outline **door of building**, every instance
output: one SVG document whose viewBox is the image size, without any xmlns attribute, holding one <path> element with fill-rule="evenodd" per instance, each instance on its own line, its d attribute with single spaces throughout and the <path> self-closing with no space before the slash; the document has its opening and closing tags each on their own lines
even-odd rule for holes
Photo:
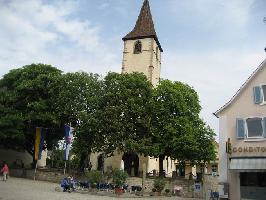
<svg viewBox="0 0 266 200">
<path fill-rule="evenodd" d="M 139 174 L 139 158 L 137 154 L 133 153 L 125 153 L 122 158 L 122 159 L 124 162 L 124 170 L 131 176 L 138 176 Z"/>
<path fill-rule="evenodd" d="M 266 200 L 266 172 L 242 172 L 244 173 L 240 173 L 240 186 L 241 200 Z"/>
</svg>

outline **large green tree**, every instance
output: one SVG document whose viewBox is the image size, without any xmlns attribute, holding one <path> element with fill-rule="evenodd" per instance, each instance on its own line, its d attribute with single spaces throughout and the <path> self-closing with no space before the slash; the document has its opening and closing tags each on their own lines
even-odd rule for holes
<svg viewBox="0 0 266 200">
<path fill-rule="evenodd" d="M 108 154 L 110 154 L 117 150 L 124 152 L 131 152 L 142 153 L 142 146 L 139 141 L 144 141 L 149 138 L 150 126 L 150 102 L 152 95 L 152 86 L 144 74 L 136 73 L 127 74 L 109 73 L 105 78 L 103 82 L 103 94 L 99 103 L 99 109 L 97 115 L 97 119 L 99 126 L 98 132 L 100 137 L 98 140 L 102 145 L 96 146 L 95 150 L 102 151 Z"/>
<path fill-rule="evenodd" d="M 53 92 L 57 94 L 55 99 L 53 103 L 54 109 L 58 114 L 60 119 L 65 123 L 70 125 L 75 128 L 74 134 L 75 138 L 73 145 L 73 152 L 80 161 L 79 165 L 80 169 L 84 168 L 88 162 L 87 158 L 90 153 L 92 148 L 97 145 L 97 136 L 98 132 L 96 127 L 98 126 L 95 119 L 102 91 L 102 82 L 98 74 L 90 74 L 83 72 L 77 72 L 75 73 L 68 73 L 63 75 L 54 83 Z"/>
<path fill-rule="evenodd" d="M 17 112 L 16 111 L 13 107 L 13 100 L 15 99 L 14 94 L 13 92 L 8 92 L 6 88 L 0 88 L 0 145 L 6 147 L 4 148 L 9 148 L 22 149 L 25 141 L 25 136 L 23 132 L 23 122 L 21 114 Z"/>
<path fill-rule="evenodd" d="M 34 153 L 34 143 L 35 127 L 44 127 L 47 133 L 46 140 L 46 147 L 50 148 L 58 143 L 56 142 L 63 136 L 61 122 L 56 113 L 52 108 L 53 100 L 56 94 L 50 92 L 53 84 L 61 75 L 61 71 L 49 65 L 41 64 L 31 64 L 18 69 L 15 69 L 4 75 L 0 82 L 0 92 L 3 94 L 0 101 L 0 110 L 2 108 L 0 124 L 0 137 L 3 138 L 2 142 L 7 146 L 15 148 L 22 148 L 28 151 L 32 156 Z"/>
<path fill-rule="evenodd" d="M 214 159 L 214 145 L 213 147 L 214 136 L 213 131 L 207 127 L 205 125 L 200 118 L 199 115 L 201 109 L 198 96 L 195 90 L 188 85 L 180 82 L 172 82 L 168 80 L 163 80 L 154 90 L 152 103 L 153 107 L 151 117 L 152 117 L 151 124 L 151 146 L 150 155 L 157 157 L 159 157 L 159 166 L 161 176 L 162 174 L 164 157 L 169 157 L 172 159 L 176 159 L 181 162 L 192 162 L 192 163 L 203 160 L 208 161 Z M 208 143 L 208 147 L 204 145 Z"/>
</svg>

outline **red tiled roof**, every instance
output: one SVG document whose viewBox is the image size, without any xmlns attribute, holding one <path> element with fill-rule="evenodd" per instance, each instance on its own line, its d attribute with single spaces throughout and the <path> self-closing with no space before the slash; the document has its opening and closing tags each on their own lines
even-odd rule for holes
<svg viewBox="0 0 266 200">
<path fill-rule="evenodd" d="M 145 38 L 154 38 L 158 45 L 162 53 L 162 51 L 163 51 L 157 36 L 154 26 L 150 9 L 149 2 L 148 0 L 144 0 L 144 2 L 139 15 L 135 26 L 134 29 L 123 38 L 124 41 L 129 40 Z"/>
</svg>

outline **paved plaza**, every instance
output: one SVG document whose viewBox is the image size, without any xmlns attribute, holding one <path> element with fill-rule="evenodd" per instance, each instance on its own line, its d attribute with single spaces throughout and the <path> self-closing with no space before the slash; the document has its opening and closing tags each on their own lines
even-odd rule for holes
<svg viewBox="0 0 266 200">
<path fill-rule="evenodd" d="M 172 199 L 179 200 L 183 200 L 183 198 L 175 197 L 160 197 L 156 198 L 152 197 L 142 198 L 126 198 L 122 196 L 118 198 L 103 196 L 76 193 L 72 193 L 56 192 L 55 189 L 58 185 L 53 183 L 40 181 L 35 181 L 26 179 L 16 178 L 10 177 L 7 182 L 0 181 L 0 200 L 57 200 L 63 200 L 61 199 L 68 200 L 101 200 L 124 199 L 144 200 L 149 199 L 149 200 L 156 199 L 156 200 L 161 199 L 168 200 Z M 185 200 L 190 200 L 192 199 L 185 198 Z"/>
</svg>

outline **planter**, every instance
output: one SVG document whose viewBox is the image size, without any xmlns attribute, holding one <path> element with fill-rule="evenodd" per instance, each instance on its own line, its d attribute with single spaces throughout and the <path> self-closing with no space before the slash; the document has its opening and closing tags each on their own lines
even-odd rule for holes
<svg viewBox="0 0 266 200">
<path fill-rule="evenodd" d="M 170 190 L 169 189 L 165 189 L 165 196 L 170 197 L 171 195 Z"/>
<path fill-rule="evenodd" d="M 170 193 L 165 193 L 165 196 L 170 197 L 173 195 Z"/>
<path fill-rule="evenodd" d="M 155 189 L 155 196 L 160 196 L 161 194 L 161 190 L 162 192 L 166 184 L 166 182 L 165 178 L 159 177 L 158 177 L 154 179 L 153 188 L 154 186 L 153 192 Z"/>
<path fill-rule="evenodd" d="M 161 192 L 157 192 L 157 190 L 154 194 L 156 195 L 154 196 L 161 196 Z"/>
<path fill-rule="evenodd" d="M 89 187 L 88 192 L 92 194 L 97 194 L 98 191 L 97 188 L 90 188 Z"/>
<path fill-rule="evenodd" d="M 121 188 L 115 188 L 115 193 L 116 195 L 120 195 L 124 193 L 124 190 Z"/>
</svg>

